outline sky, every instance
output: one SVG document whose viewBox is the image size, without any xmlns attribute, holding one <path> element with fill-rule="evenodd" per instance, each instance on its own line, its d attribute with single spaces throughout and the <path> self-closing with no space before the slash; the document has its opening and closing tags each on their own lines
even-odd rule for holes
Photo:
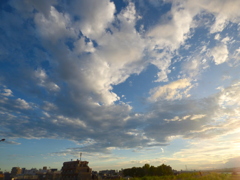
<svg viewBox="0 0 240 180">
<path fill-rule="evenodd" d="M 9 171 L 13 167 L 40 168 L 44 166 L 61 169 L 63 162 L 78 159 L 81 151 L 83 160 L 89 161 L 89 166 L 94 170 L 117 169 L 142 166 L 147 163 L 158 166 L 164 163 L 177 170 L 190 170 L 238 167 L 240 162 L 240 35 L 240 0 L 90 0 L 21 0 L 5 0 L 0 2 L 0 139 L 5 138 L 5 142 L 0 142 L 0 167 L 2 171 Z"/>
</svg>

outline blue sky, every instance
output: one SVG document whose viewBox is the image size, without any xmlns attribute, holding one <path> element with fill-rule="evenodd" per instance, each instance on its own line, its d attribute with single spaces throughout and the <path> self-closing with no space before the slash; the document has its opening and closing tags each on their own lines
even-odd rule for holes
<svg viewBox="0 0 240 180">
<path fill-rule="evenodd" d="M 0 166 L 1 170 L 9 170 L 15 166 L 29 168 L 46 166 L 60 169 L 63 162 L 79 158 L 79 152 L 83 153 L 83 159 L 88 161 L 93 170 L 128 168 L 134 166 L 143 166 L 146 162 L 156 166 L 165 163 L 178 170 L 185 169 L 185 165 L 190 169 L 207 169 L 227 167 L 234 167 L 239 162 L 240 138 L 240 97 L 240 53 L 239 42 L 240 14 L 239 10 L 240 0 L 214 0 L 210 1 L 200 0 L 118 0 L 114 1 L 104 0 L 74 0 L 69 2 L 58 0 L 21 0 L 0 1 L 0 137 L 7 140 L 0 144 L 1 159 Z"/>
</svg>

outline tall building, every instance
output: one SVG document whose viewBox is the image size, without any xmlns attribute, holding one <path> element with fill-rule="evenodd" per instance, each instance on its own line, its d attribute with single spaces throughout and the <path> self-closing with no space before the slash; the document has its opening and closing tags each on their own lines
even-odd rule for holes
<svg viewBox="0 0 240 180">
<path fill-rule="evenodd" d="M 92 173 L 92 169 L 90 167 L 89 169 L 88 163 L 87 161 L 83 161 L 78 160 L 74 161 L 64 162 L 63 165 L 62 169 L 61 178 L 63 180 L 91 180 Z"/>
</svg>

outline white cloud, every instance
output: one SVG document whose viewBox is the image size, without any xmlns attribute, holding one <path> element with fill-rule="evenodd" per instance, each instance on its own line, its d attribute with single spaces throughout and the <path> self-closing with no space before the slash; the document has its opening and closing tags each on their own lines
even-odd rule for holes
<svg viewBox="0 0 240 180">
<path fill-rule="evenodd" d="M 172 119 L 165 119 L 163 120 L 169 122 L 172 121 L 176 121 L 191 120 L 198 120 L 203 118 L 207 115 L 201 114 L 197 114 L 195 115 L 188 115 L 184 116 L 181 118 L 178 116 L 176 116 Z"/>
<path fill-rule="evenodd" d="M 162 148 L 160 148 L 162 152 L 163 153 L 164 153 L 164 149 Z"/>
<path fill-rule="evenodd" d="M 220 34 L 219 33 L 215 35 L 214 39 L 219 40 L 220 38 Z"/>
<path fill-rule="evenodd" d="M 23 2 L 15 1 L 11 1 L 10 4 L 14 7 L 22 12 L 26 17 L 30 16 L 33 11 L 36 10 L 44 14 L 44 16 L 48 17 L 50 13 L 51 5 L 53 5 L 57 4 L 56 1 L 57 0 L 46 0 L 38 1 L 26 0 L 21 1 Z"/>
<path fill-rule="evenodd" d="M 231 40 L 230 37 L 226 36 L 228 37 L 223 38 L 221 41 L 222 43 L 226 44 Z"/>
<path fill-rule="evenodd" d="M 96 50 L 95 49 L 93 45 L 92 41 L 88 42 L 87 41 L 86 43 L 84 38 L 82 38 L 80 39 L 74 43 L 75 48 L 74 49 L 75 53 L 80 54 L 84 52 L 88 52 L 92 53 Z"/>
<path fill-rule="evenodd" d="M 77 23 L 79 29 L 81 29 L 82 33 L 86 36 L 92 39 L 97 39 L 105 30 L 108 26 L 114 19 L 115 6 L 113 2 L 109 2 L 108 0 L 97 1 L 93 0 L 83 0 L 81 1 L 71 1 L 71 3 L 70 7 L 72 8 L 71 11 L 75 14 L 73 15 L 78 15 L 81 20 L 80 23 Z"/>
<path fill-rule="evenodd" d="M 104 31 L 101 36 L 97 39 L 98 46 L 94 52 L 88 57 L 86 57 L 86 64 L 84 61 L 81 65 L 82 70 L 81 75 L 86 83 L 85 88 L 93 92 L 92 100 L 107 105 L 113 104 L 115 101 L 121 99 L 113 92 L 111 92 L 112 86 L 120 83 L 124 81 L 133 73 L 139 73 L 144 67 L 145 63 L 141 66 L 144 47 L 145 47 L 144 42 L 139 34 L 135 29 L 135 23 L 137 18 L 135 9 L 134 4 L 130 3 L 127 7 L 120 12 L 116 18 L 116 22 L 114 23 L 118 23 L 119 27 L 109 26 L 112 33 L 106 32 Z"/>
<path fill-rule="evenodd" d="M 164 18 L 161 17 L 160 22 L 162 22 L 151 28 L 146 32 L 146 36 L 149 38 L 148 45 L 149 51 L 149 55 L 152 59 L 151 63 L 157 66 L 160 71 L 157 75 L 158 77 L 157 82 L 162 82 L 160 81 L 167 82 L 168 80 L 168 74 L 172 71 L 168 70 L 172 62 L 172 58 L 176 55 L 176 51 L 180 46 L 184 44 L 187 39 L 192 35 L 190 30 L 194 27 L 193 18 L 199 11 L 193 11 L 193 8 L 188 8 L 186 2 L 181 2 L 177 1 L 172 4 L 171 11 L 164 15 Z"/>
<path fill-rule="evenodd" d="M 155 39 L 155 43 L 161 47 L 168 46 L 171 48 L 176 49 L 178 48 L 180 44 L 184 43 L 184 42 L 187 38 L 189 33 L 192 21 L 193 16 L 188 10 L 184 8 L 184 4 L 178 3 L 180 4 L 174 3 L 172 8 L 171 10 L 172 20 L 168 21 L 164 24 L 160 24 L 154 27 L 154 28 L 147 32 L 147 35 Z"/>
<path fill-rule="evenodd" d="M 31 107 L 28 102 L 27 102 L 23 99 L 20 98 L 16 99 L 15 103 L 16 102 L 15 106 L 20 109 L 31 109 Z"/>
<path fill-rule="evenodd" d="M 228 87 L 224 89 L 222 89 L 221 93 L 220 91 L 219 100 L 219 105 L 223 107 L 223 108 L 232 107 L 230 106 L 237 107 L 240 105 L 240 96 L 239 98 L 240 90 L 240 82 L 237 82 Z"/>
<path fill-rule="evenodd" d="M 57 116 L 57 118 L 52 120 L 52 122 L 58 125 L 65 125 L 63 124 L 68 125 L 74 126 L 76 127 L 87 128 L 86 123 L 81 120 L 77 118 L 77 119 L 65 117 L 61 115 L 62 116 Z"/>
<path fill-rule="evenodd" d="M 59 12 L 53 7 L 48 18 L 39 13 L 36 15 L 35 20 L 41 33 L 45 40 L 44 46 L 50 50 L 54 57 L 52 61 L 56 64 L 57 70 L 61 77 L 64 78 L 72 90 L 72 96 L 76 101 L 84 99 L 87 103 L 92 104 L 110 105 L 120 99 L 112 90 L 112 85 L 116 85 L 126 80 L 132 73 L 140 73 L 147 64 L 142 61 L 143 53 L 145 46 L 144 42 L 135 27 L 138 17 L 133 3 L 131 3 L 114 18 L 115 7 L 113 2 L 103 1 L 78 1 L 71 2 L 71 6 L 74 10 L 70 13 L 79 16 L 80 20 L 75 21 L 71 19 L 71 14 Z M 39 80 L 39 84 L 53 91 L 59 91 L 60 87 L 49 79 L 43 69 L 38 71 L 37 76 Z M 64 39 L 68 37 L 73 38 L 73 52 L 64 43 Z M 77 38 L 78 31 L 81 31 L 85 37 Z M 52 46 L 48 45 L 60 39 L 59 44 Z M 114 22 L 119 27 L 115 27 L 109 23 Z M 97 44 L 97 47 L 94 47 L 93 38 Z M 109 27 L 109 31 L 105 30 Z M 90 40 L 86 38 L 91 38 Z"/>
<path fill-rule="evenodd" d="M 42 113 L 47 117 L 49 117 L 47 118 L 51 117 L 48 113 L 43 111 Z"/>
<path fill-rule="evenodd" d="M 227 17 L 221 15 L 217 15 L 214 25 L 211 27 L 210 32 L 211 33 L 221 32 L 226 26 L 227 22 Z"/>
<path fill-rule="evenodd" d="M 189 119 L 193 120 L 197 120 L 202 118 L 206 116 L 207 115 L 201 114 L 196 114 L 198 115 L 194 115 Z"/>
<path fill-rule="evenodd" d="M 159 50 L 155 49 L 150 53 L 152 59 L 154 59 L 150 62 L 157 67 L 161 71 L 157 73 L 157 78 L 156 82 L 166 82 L 168 81 L 168 77 L 169 71 L 170 73 L 169 67 L 171 64 L 171 59 L 173 55 L 170 53 L 165 51 L 161 53 L 156 52 Z"/>
<path fill-rule="evenodd" d="M 218 65 L 223 63 L 227 61 L 228 60 L 228 56 L 229 54 L 227 46 L 225 44 L 221 44 L 219 45 L 214 47 L 211 51 L 211 53 L 214 59 L 215 64 Z"/>
<path fill-rule="evenodd" d="M 190 96 L 188 93 L 188 91 L 193 87 L 188 79 L 179 79 L 179 80 L 172 82 L 166 85 L 155 88 L 150 91 L 151 97 L 149 98 L 151 101 L 155 101 L 159 99 L 173 100 L 180 99 L 184 96 L 186 97 Z"/>
<path fill-rule="evenodd" d="M 239 66 L 240 60 L 240 47 L 239 49 L 235 49 L 234 52 L 232 52 L 229 56 L 230 61 L 229 62 L 230 66 L 235 67 Z"/>
<path fill-rule="evenodd" d="M 75 37 L 76 35 L 72 26 L 71 25 L 71 21 L 69 16 L 66 12 L 65 14 L 58 12 L 52 5 L 51 8 L 50 13 L 48 17 L 46 17 L 41 13 L 37 13 L 35 17 L 35 21 L 37 26 L 39 29 L 39 34 L 43 35 L 41 36 L 47 39 L 52 43 L 54 44 L 61 39 L 65 39 L 67 37 Z"/>
<path fill-rule="evenodd" d="M 198 57 L 194 57 L 194 59 L 192 60 L 187 61 L 183 63 L 182 62 L 182 67 L 183 71 L 186 75 L 188 77 L 194 78 L 198 75 L 199 75 L 201 67 L 202 67 L 201 62 L 201 61 Z"/>
<path fill-rule="evenodd" d="M 4 92 L 0 93 L 4 96 L 13 96 L 11 89 L 3 89 Z"/>
<path fill-rule="evenodd" d="M 240 13 L 238 7 L 240 6 L 240 2 L 237 0 L 232 0 L 224 1 L 214 0 L 208 1 L 204 0 L 204 1 L 193 0 L 189 0 L 187 4 L 188 8 L 191 9 L 195 9 L 196 11 L 201 12 L 201 10 L 204 10 L 208 12 L 213 14 L 215 17 L 215 21 L 213 25 L 210 29 L 210 32 L 213 33 L 219 32 L 223 30 L 225 28 L 229 21 L 236 23 L 240 22 L 240 17 L 239 19 Z"/>
<path fill-rule="evenodd" d="M 201 126 L 201 128 L 196 130 L 193 130 L 187 134 L 186 135 L 185 137 L 190 138 L 213 138 L 228 134 L 234 133 L 239 131 L 239 122 L 238 120 L 240 116 L 239 101 L 240 86 L 239 82 L 237 82 L 226 88 L 222 88 L 221 92 L 215 95 L 215 107 L 212 113 L 211 121 Z M 207 116 L 203 118 L 208 118 L 208 116 Z"/>
<path fill-rule="evenodd" d="M 13 141 L 5 140 L 4 143 L 16 145 L 20 145 L 22 143 L 20 143 Z"/>
<path fill-rule="evenodd" d="M 223 75 L 221 79 L 224 81 L 225 80 L 231 79 L 231 76 L 227 75 Z"/>
<path fill-rule="evenodd" d="M 48 77 L 46 73 L 43 69 L 37 69 L 34 73 L 34 74 L 36 78 L 39 82 L 38 83 L 39 85 L 47 88 L 48 90 L 53 91 L 59 91 L 60 89 L 60 87 L 56 84 L 53 82 L 49 81 Z"/>
<path fill-rule="evenodd" d="M 56 105 L 55 105 L 52 103 L 45 101 L 44 104 L 43 109 L 47 111 L 49 111 L 57 109 Z"/>
</svg>

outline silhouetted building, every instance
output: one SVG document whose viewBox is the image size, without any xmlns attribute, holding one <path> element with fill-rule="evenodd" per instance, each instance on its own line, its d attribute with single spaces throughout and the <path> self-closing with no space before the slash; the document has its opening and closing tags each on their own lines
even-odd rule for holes
<svg viewBox="0 0 240 180">
<path fill-rule="evenodd" d="M 0 172 L 0 180 L 4 180 L 4 176 L 3 172 Z"/>
<path fill-rule="evenodd" d="M 45 175 L 46 180 L 60 180 L 61 178 L 61 172 L 59 171 L 53 171 L 46 173 L 46 177 Z"/>
<path fill-rule="evenodd" d="M 11 174 L 9 172 L 5 172 L 4 175 L 4 180 L 11 180 Z"/>
<path fill-rule="evenodd" d="M 22 169 L 19 167 L 13 167 L 11 171 L 11 176 L 13 177 L 17 175 L 22 173 Z"/>
<path fill-rule="evenodd" d="M 61 178 L 63 180 L 91 180 L 91 179 L 92 173 L 91 175 L 92 169 L 88 167 L 88 163 L 87 161 L 83 161 L 77 160 L 78 161 L 74 161 L 64 162 L 63 165 L 62 169 Z"/>
<path fill-rule="evenodd" d="M 26 169 L 27 168 L 22 168 L 22 170 L 21 174 L 24 174 Z"/>
<path fill-rule="evenodd" d="M 58 170 L 59 169 L 53 168 L 49 170 L 51 171 L 49 172 L 54 172 Z"/>
<path fill-rule="evenodd" d="M 4 180 L 11 180 L 11 174 L 9 172 L 5 172 L 4 175 Z"/>
</svg>

